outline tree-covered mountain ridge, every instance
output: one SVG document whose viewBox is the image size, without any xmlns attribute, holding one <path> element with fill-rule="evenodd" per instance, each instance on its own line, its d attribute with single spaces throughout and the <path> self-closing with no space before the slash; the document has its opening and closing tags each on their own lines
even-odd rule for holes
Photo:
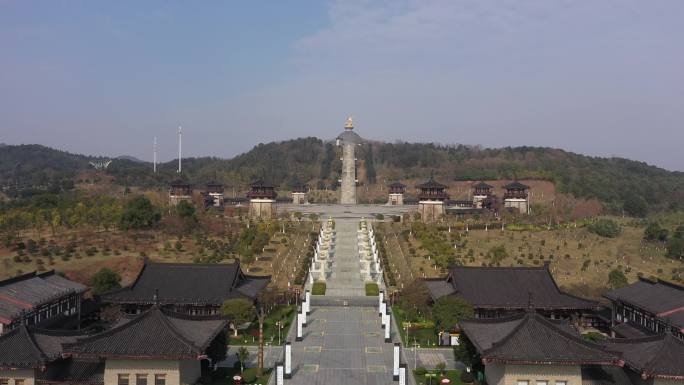
<svg viewBox="0 0 684 385">
<path fill-rule="evenodd" d="M 395 180 L 418 180 L 432 177 L 445 181 L 462 180 L 539 179 L 553 182 L 557 190 L 577 197 L 598 199 L 610 209 L 618 210 L 625 206 L 644 205 L 653 210 L 674 209 L 684 196 L 684 173 L 667 170 L 638 161 L 615 157 L 588 156 L 553 148 L 528 146 L 497 148 L 483 148 L 478 146 L 396 142 L 392 143 L 373 142 L 357 147 L 358 166 L 361 183 L 371 184 Z M 229 159 L 213 157 L 195 157 L 184 159 L 182 178 L 199 185 L 209 180 L 217 180 L 229 186 L 243 186 L 255 179 L 264 179 L 284 189 L 296 182 L 305 182 L 316 188 L 335 188 L 341 167 L 340 149 L 331 142 L 311 137 L 276 142 L 260 143 L 250 150 Z M 5 190 L 14 186 L 34 186 L 50 184 L 66 178 L 74 178 L 78 173 L 93 168 L 88 162 L 107 158 L 74 154 L 39 145 L 10 145 L 0 148 L 0 183 Z M 152 163 L 134 161 L 124 157 L 114 159 L 105 172 L 114 178 L 116 183 L 146 187 L 159 187 L 178 177 L 176 160 L 158 164 L 156 174 L 152 172 Z"/>
</svg>

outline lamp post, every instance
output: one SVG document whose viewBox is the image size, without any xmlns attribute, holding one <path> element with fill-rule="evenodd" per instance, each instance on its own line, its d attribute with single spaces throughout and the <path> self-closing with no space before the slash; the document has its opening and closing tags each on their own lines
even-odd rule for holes
<svg viewBox="0 0 684 385">
<path fill-rule="evenodd" d="M 260 307 L 258 315 L 259 327 L 259 342 L 258 359 L 257 374 L 257 378 L 261 377 L 263 373 L 264 357 L 263 329 L 263 325 L 265 317 L 265 313 L 262 306 Z"/>
</svg>

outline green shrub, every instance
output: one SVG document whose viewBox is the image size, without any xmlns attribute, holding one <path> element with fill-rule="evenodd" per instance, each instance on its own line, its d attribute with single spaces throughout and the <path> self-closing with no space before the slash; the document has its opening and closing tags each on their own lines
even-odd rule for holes
<svg viewBox="0 0 684 385">
<path fill-rule="evenodd" d="M 423 376 L 428 372 L 426 368 L 424 367 L 417 367 L 415 370 L 415 374 L 422 377 Z"/>
<path fill-rule="evenodd" d="M 377 284 L 375 283 L 366 283 L 365 286 L 365 290 L 366 296 L 378 296 L 379 294 L 379 288 Z"/>
<path fill-rule="evenodd" d="M 615 238 L 622 232 L 617 222 L 613 220 L 609 219 L 600 219 L 588 225 L 588 230 L 593 233 L 602 237 L 611 238 Z"/>
<path fill-rule="evenodd" d="M 312 295 L 325 295 L 326 289 L 326 283 L 324 282 L 314 282 L 312 286 Z"/>
</svg>

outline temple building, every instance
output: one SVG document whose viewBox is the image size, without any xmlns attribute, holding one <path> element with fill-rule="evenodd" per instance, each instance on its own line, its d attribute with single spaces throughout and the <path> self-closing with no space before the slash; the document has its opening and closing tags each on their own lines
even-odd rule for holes
<svg viewBox="0 0 684 385">
<path fill-rule="evenodd" d="M 640 277 L 638 281 L 627 286 L 607 292 L 604 296 L 612 302 L 611 330 L 618 337 L 635 337 L 668 332 L 684 341 L 684 287 L 676 284 L 661 280 L 655 281 Z"/>
<path fill-rule="evenodd" d="M 37 325 L 43 327 L 60 327 L 69 324 L 73 327 L 77 327 L 80 321 L 82 296 L 87 291 L 87 287 L 79 283 L 71 281 L 52 271 L 41 273 L 33 272 L 0 281 L 0 335 L 21 325 Z"/>
<path fill-rule="evenodd" d="M 605 350 L 603 346 L 584 340 L 568 322 L 548 319 L 531 308 L 524 312 L 504 318 L 471 320 L 461 322 L 460 327 L 467 339 L 467 343 L 471 343 L 476 353 L 476 359 L 484 365 L 484 376 L 488 385 L 582 385 L 586 384 L 617 385 L 630 385 L 629 380 L 621 368 L 624 364 L 619 356 Z M 601 382 L 593 382 L 595 378 Z"/>
<path fill-rule="evenodd" d="M 123 319 L 114 327 L 99 334 L 87 335 L 74 332 L 50 331 L 23 325 L 0 337 L 0 382 L 4 385 L 47 385 L 51 384 L 72 385 L 176 385 L 197 383 L 202 373 L 202 361 L 209 361 L 216 350 L 225 349 L 226 345 L 225 336 L 226 320 L 216 316 L 195 317 L 173 313 L 155 306 L 141 314 Z"/>
<path fill-rule="evenodd" d="M 399 182 L 395 182 L 388 185 L 388 191 L 389 195 L 388 200 L 388 205 L 404 205 L 404 194 L 406 190 L 406 186 Z"/>
<path fill-rule="evenodd" d="M 508 208 L 517 209 L 520 214 L 529 214 L 529 195 L 528 193 L 529 187 L 517 181 L 515 181 L 504 186 L 503 187 L 506 191 L 503 197 L 504 203 L 504 208 Z"/>
<path fill-rule="evenodd" d="M 63 344 L 63 355 L 84 360 L 99 360 L 104 362 L 103 385 L 138 385 L 143 384 L 168 385 L 195 384 L 201 376 L 201 361 L 209 359 L 207 351 L 212 344 L 220 344 L 225 348 L 225 337 L 222 341 L 216 337 L 226 330 L 227 321 L 219 317 L 193 317 L 165 311 L 156 306 L 143 313 L 111 329 L 99 334 L 78 339 L 74 342 Z"/>
<path fill-rule="evenodd" d="M 153 263 L 146 260 L 135 281 L 130 286 L 102 295 L 102 302 L 120 305 L 123 312 L 129 314 L 136 314 L 149 308 L 155 304 L 171 309 L 176 312 L 193 315 L 216 315 L 224 301 L 235 298 L 246 298 L 254 301 L 259 293 L 270 283 L 270 276 L 262 277 L 249 276 L 243 273 L 238 262 L 228 264 L 162 263 Z"/>
<path fill-rule="evenodd" d="M 276 200 L 277 194 L 274 186 L 261 180 L 257 180 L 250 185 L 250 190 L 247 194 L 250 203 L 249 208 L 250 217 L 255 218 L 270 219 L 276 217 Z"/>
<path fill-rule="evenodd" d="M 96 385 L 103 384 L 104 362 L 88 360 L 82 361 L 63 356 L 63 344 L 76 342 L 77 338 L 86 336 L 80 332 L 72 331 L 52 331 L 21 325 L 16 328 L 0 336 L 0 382 L 4 385 L 66 384 L 87 384 Z"/>
<path fill-rule="evenodd" d="M 307 185 L 303 183 L 298 182 L 293 185 L 292 190 L 292 203 L 295 204 L 300 205 L 308 203 L 308 195 L 309 189 Z"/>
<path fill-rule="evenodd" d="M 340 182 L 340 204 L 357 204 L 356 185 L 358 181 L 356 178 L 356 166 L 355 147 L 362 144 L 363 140 L 358 134 L 353 131 L 354 128 L 351 116 L 345 124 L 345 130 L 337 137 L 336 142 L 338 146 L 342 146 L 342 170 Z"/>
<path fill-rule="evenodd" d="M 431 179 L 430 180 L 415 187 L 419 188 L 418 199 L 419 202 L 418 207 L 419 212 L 423 221 L 428 222 L 432 222 L 440 219 L 442 215 L 446 214 L 445 206 L 447 201 L 449 200 L 449 195 L 445 192 L 446 186 Z"/>
<path fill-rule="evenodd" d="M 625 372 L 633 385 L 684 385 L 684 342 L 674 337 L 669 332 L 657 335 L 638 338 L 627 338 L 609 339 L 604 343 L 606 350 L 619 354 L 620 358 L 624 361 Z M 617 384 L 630 384 L 625 381 Z"/>
<path fill-rule="evenodd" d="M 191 183 L 178 179 L 170 182 L 169 195 L 169 204 L 174 206 L 183 201 L 192 202 L 193 187 Z"/>
<path fill-rule="evenodd" d="M 224 203 L 224 186 L 222 183 L 215 181 L 211 181 L 206 184 L 206 192 L 208 200 L 212 206 L 217 207 L 222 207 Z"/>
<path fill-rule="evenodd" d="M 473 202 L 472 200 L 473 207 L 481 209 L 481 208 L 485 208 L 484 207 L 482 202 L 493 196 L 492 192 L 493 186 L 492 186 L 482 181 L 477 184 L 473 186 Z"/>
<path fill-rule="evenodd" d="M 494 318 L 503 317 L 526 310 L 533 301 L 538 312 L 552 319 L 574 319 L 583 326 L 592 326 L 595 321 L 592 313 L 599 308 L 597 303 L 562 292 L 556 284 L 547 266 L 539 267 L 480 267 L 452 266 L 447 277 L 440 279 L 424 279 L 433 301 L 450 294 L 466 300 L 474 306 L 476 318 Z"/>
</svg>

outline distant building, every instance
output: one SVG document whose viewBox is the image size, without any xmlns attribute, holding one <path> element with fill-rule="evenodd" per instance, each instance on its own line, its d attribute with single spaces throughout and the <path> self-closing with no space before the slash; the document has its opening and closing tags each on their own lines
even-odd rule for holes
<svg viewBox="0 0 684 385">
<path fill-rule="evenodd" d="M 179 179 L 171 182 L 169 190 L 169 204 L 174 206 L 183 201 L 192 202 L 193 187 L 190 183 Z"/>
<path fill-rule="evenodd" d="M 395 182 L 388 185 L 388 194 L 389 192 L 388 203 L 390 205 L 404 205 L 404 196 L 406 189 L 406 185 L 399 182 Z"/>
<path fill-rule="evenodd" d="M 67 323 L 77 326 L 80 320 L 82 296 L 87 291 L 87 287 L 79 283 L 71 281 L 58 275 L 53 271 L 41 273 L 34 272 L 0 281 L 0 335 L 21 325 L 32 325 L 57 327 Z"/>
<path fill-rule="evenodd" d="M 446 213 L 445 208 L 446 203 L 449 199 L 449 195 L 445 192 L 446 186 L 431 179 L 430 180 L 415 187 L 419 188 L 418 199 L 419 202 L 418 207 L 422 220 L 426 222 L 432 222 L 437 220 Z"/>
<path fill-rule="evenodd" d="M 292 203 L 300 205 L 308 203 L 308 196 L 309 188 L 306 184 L 298 182 L 292 188 Z"/>
<path fill-rule="evenodd" d="M 592 314 L 599 307 L 596 303 L 562 292 L 555 282 L 547 266 L 539 267 L 478 267 L 454 266 L 449 269 L 448 277 L 441 279 L 428 279 L 424 281 L 433 299 L 436 300 L 444 296 L 453 295 L 466 300 L 474 306 L 477 318 L 494 318 L 503 317 L 526 310 L 532 301 L 540 313 L 552 319 L 568 319 L 575 318 L 579 322 L 585 325 L 591 325 L 594 320 Z"/>
<path fill-rule="evenodd" d="M 270 219 L 276 217 L 276 200 L 277 194 L 274 186 L 261 180 L 257 180 L 250 185 L 250 190 L 247 195 L 247 197 L 250 201 L 249 211 L 252 218 L 257 218 Z"/>
<path fill-rule="evenodd" d="M 242 272 L 239 262 L 229 264 L 157 263 L 146 261 L 136 279 L 130 286 L 102 295 L 102 302 L 121 305 L 122 311 L 129 314 L 139 313 L 156 304 L 169 308 L 176 312 L 192 315 L 216 315 L 224 301 L 235 298 L 244 298 L 254 301 L 259 293 L 270 283 L 270 277 L 255 277 L 246 275 Z"/>
<path fill-rule="evenodd" d="M 529 195 L 528 193 L 529 187 L 517 181 L 513 182 L 508 184 L 503 187 L 506 191 L 503 197 L 504 203 L 504 208 L 510 208 L 517 209 L 519 213 L 524 214 L 529 214 Z"/>
<path fill-rule="evenodd" d="M 483 208 L 483 201 L 493 196 L 492 192 L 493 186 L 492 186 L 482 181 L 473 186 L 473 198 L 472 203 L 474 208 Z"/>
<path fill-rule="evenodd" d="M 623 363 L 619 356 L 607 351 L 600 345 L 585 341 L 568 322 L 550 320 L 531 309 L 505 318 L 472 320 L 460 322 L 461 329 L 476 351 L 477 356 L 484 366 L 484 374 L 488 385 L 581 385 L 586 384 L 617 385 L 632 385 L 622 368 Z M 593 382 L 596 378 L 599 382 Z"/>
<path fill-rule="evenodd" d="M 640 277 L 636 283 L 608 292 L 604 296 L 612 302 L 612 315 L 611 320 L 612 330 L 618 337 L 634 337 L 669 332 L 684 341 L 684 287 L 676 284 L 661 280 L 655 281 Z"/>
<path fill-rule="evenodd" d="M 222 207 L 224 203 L 224 186 L 222 183 L 215 181 L 211 181 L 206 184 L 206 192 L 208 199 L 212 206 L 217 207 Z"/>
</svg>

